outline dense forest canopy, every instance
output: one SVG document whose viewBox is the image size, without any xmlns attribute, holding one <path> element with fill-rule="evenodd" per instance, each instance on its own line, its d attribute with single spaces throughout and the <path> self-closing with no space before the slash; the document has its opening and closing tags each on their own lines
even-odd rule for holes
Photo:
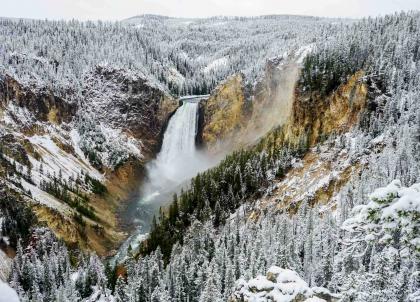
<svg viewBox="0 0 420 302">
<path fill-rule="evenodd" d="M 224 302 L 248 280 L 266 272 L 269 267 L 277 266 L 295 271 L 311 287 L 338 294 L 344 302 L 415 301 L 420 300 L 420 243 L 419 238 L 420 168 L 420 13 L 411 11 L 349 24 L 330 24 L 331 20 L 298 17 L 222 18 L 187 20 L 149 16 L 129 20 L 124 24 L 1 20 L 1 57 L 3 68 L 29 83 L 34 80 L 60 89 L 72 83 L 78 88 L 80 75 L 88 68 L 102 61 L 138 70 L 174 92 L 186 93 L 170 86 L 170 68 L 176 69 L 176 79 L 182 79 L 187 93 L 202 92 L 201 80 L 209 87 L 231 72 L 243 70 L 250 81 L 256 78 L 268 56 L 282 55 L 285 50 L 313 43 L 313 51 L 304 59 L 295 97 L 309 96 L 302 101 L 309 107 L 317 100 L 333 102 L 332 96 L 356 71 L 364 74 L 359 80 L 366 86 L 367 102 L 354 127 L 340 133 L 331 133 L 310 147 L 305 133 L 293 144 L 279 144 L 281 128 L 271 131 L 257 145 L 230 155 L 218 166 L 193 178 L 190 189 L 181 192 L 154 223 L 149 237 L 140 250 L 125 263 L 123 272 L 102 263 L 95 255 L 74 257 L 48 230 L 41 228 L 34 232 L 32 245 L 24 249 L 19 241 L 10 282 L 24 301 L 133 301 L 140 302 L 175 301 Z M 315 192 L 303 192 L 296 203 L 281 207 L 282 200 L 270 199 L 278 187 L 288 182 L 285 176 L 290 169 L 304 166 L 304 157 L 309 153 L 321 163 L 328 162 L 331 167 L 327 176 L 314 182 L 324 194 L 330 189 L 323 181 L 334 184 L 334 195 L 318 204 Z M 227 57 L 225 66 L 206 73 L 204 69 L 221 57 Z M 339 172 L 351 167 L 344 181 Z M 307 184 L 294 177 L 295 186 Z M 14 235 L 21 227 L 9 228 Z M 52 48 L 43 48 L 44 43 L 52 44 Z M 17 53 L 18 47 L 29 51 Z"/>
<path fill-rule="evenodd" d="M 286 16 L 272 16 L 249 18 L 180 19 L 146 15 L 115 23 L 106 22 L 50 21 L 0 19 L 0 68 L 23 82 L 40 87 L 47 87 L 59 92 L 68 99 L 80 97 L 83 74 L 99 64 L 109 64 L 114 67 L 128 69 L 146 76 L 150 81 L 162 86 L 176 95 L 195 94 L 207 94 L 219 81 L 236 72 L 243 72 L 251 83 L 260 75 L 268 58 L 280 56 L 287 51 L 320 40 L 324 40 L 342 26 L 342 21 L 312 17 Z"/>
</svg>

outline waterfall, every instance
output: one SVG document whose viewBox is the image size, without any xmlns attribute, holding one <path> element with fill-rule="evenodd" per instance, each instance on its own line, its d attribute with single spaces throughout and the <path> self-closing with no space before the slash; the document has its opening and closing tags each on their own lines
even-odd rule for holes
<svg viewBox="0 0 420 302">
<path fill-rule="evenodd" d="M 199 102 L 195 101 L 185 101 L 181 107 L 177 110 L 170 120 L 164 135 L 162 146 L 161 150 L 156 159 L 148 165 L 149 182 L 162 189 L 168 190 L 171 186 L 176 185 L 193 176 L 191 173 L 195 174 L 196 170 L 194 165 L 196 153 L 195 140 L 198 123 L 197 111 Z"/>
<path fill-rule="evenodd" d="M 198 125 L 198 116 L 199 98 L 191 98 L 184 101 L 169 121 L 163 139 L 161 150 L 155 159 L 146 165 L 147 173 L 147 179 L 141 188 L 141 199 L 136 203 L 135 208 L 129 207 L 125 219 L 132 220 L 137 227 L 136 231 L 123 243 L 114 259 L 116 263 L 126 258 L 129 245 L 135 250 L 146 235 L 149 229 L 153 215 L 157 213 L 160 206 L 166 204 L 172 200 L 172 194 L 177 192 L 184 183 L 197 174 L 197 173 L 206 169 L 211 165 L 210 161 L 196 150 L 195 141 Z"/>
<path fill-rule="evenodd" d="M 196 101 L 185 101 L 170 119 L 166 130 L 164 134 L 161 150 L 156 159 L 150 162 L 147 166 L 148 179 L 142 189 L 143 203 L 155 203 L 156 205 L 171 200 L 171 195 L 177 191 L 177 187 L 187 180 L 193 177 L 197 172 L 201 170 L 200 156 L 196 150 L 195 141 L 198 123 L 198 107 L 199 103 Z"/>
<path fill-rule="evenodd" d="M 195 139 L 197 128 L 197 116 L 198 102 L 193 102 L 189 101 L 184 103 L 176 112 L 170 120 L 166 131 L 164 137 L 161 151 L 158 156 L 157 161 L 163 164 L 171 164 L 181 154 L 187 156 L 192 156 L 195 150 Z"/>
</svg>

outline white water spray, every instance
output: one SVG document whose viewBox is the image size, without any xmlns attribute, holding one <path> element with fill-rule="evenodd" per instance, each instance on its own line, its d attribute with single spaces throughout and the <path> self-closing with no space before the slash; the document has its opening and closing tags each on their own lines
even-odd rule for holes
<svg viewBox="0 0 420 302">
<path fill-rule="evenodd" d="M 180 184 L 186 180 L 194 176 L 200 168 L 198 167 L 197 154 L 195 144 L 198 122 L 198 101 L 185 101 L 181 107 L 177 110 L 170 120 L 164 135 L 161 151 L 155 160 L 148 164 L 147 168 L 148 174 L 148 182 L 145 184 L 143 192 L 144 196 L 152 197 L 162 193 L 172 191 Z"/>
<path fill-rule="evenodd" d="M 196 149 L 196 138 L 198 127 L 198 115 L 199 101 L 203 97 L 191 97 L 184 101 L 182 105 L 170 119 L 164 135 L 161 149 L 156 159 L 150 162 L 147 166 L 147 180 L 143 185 L 141 189 L 141 196 L 140 205 L 144 206 L 149 205 L 149 209 L 154 208 L 155 210 L 163 205 L 167 205 L 172 199 L 172 195 L 188 185 L 188 181 L 199 173 L 204 171 L 218 163 L 221 157 L 211 156 Z"/>
<path fill-rule="evenodd" d="M 164 137 L 161 151 L 158 156 L 157 161 L 158 162 L 164 165 L 171 165 L 181 153 L 184 156 L 192 156 L 195 151 L 195 138 L 197 130 L 197 116 L 198 102 L 185 102 L 176 112 L 169 122 L 168 127 L 164 135 Z"/>
<path fill-rule="evenodd" d="M 190 98 L 183 102 L 169 121 L 167 128 L 164 134 L 161 150 L 157 156 L 156 159 L 147 164 L 147 181 L 142 185 L 141 192 L 141 196 L 136 209 L 132 209 L 132 214 L 138 228 L 123 244 L 114 259 L 117 262 L 121 261 L 126 258 L 129 246 L 135 250 L 143 239 L 146 237 L 150 227 L 152 217 L 157 213 L 160 206 L 168 204 L 171 200 L 173 194 L 179 191 L 181 187 L 185 185 L 188 180 L 194 177 L 197 173 L 205 170 L 217 163 L 216 159 L 211 160 L 196 149 L 195 141 L 198 127 L 198 111 L 200 98 Z"/>
</svg>

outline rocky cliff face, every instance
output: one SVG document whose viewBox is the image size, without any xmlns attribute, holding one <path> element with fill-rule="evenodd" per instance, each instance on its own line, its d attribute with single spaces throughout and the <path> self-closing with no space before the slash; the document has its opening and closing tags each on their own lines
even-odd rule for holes
<svg viewBox="0 0 420 302">
<path fill-rule="evenodd" d="M 112 68 L 107 66 L 98 66 L 91 72 L 86 74 L 84 84 L 84 99 L 82 103 L 82 107 L 84 111 L 89 113 L 97 123 L 101 123 L 107 127 L 114 129 L 118 129 L 130 136 L 140 141 L 143 148 L 142 153 L 149 156 L 157 149 L 159 142 L 158 138 L 163 126 L 172 112 L 178 107 L 178 102 L 163 91 L 163 89 L 152 84 L 142 75 L 131 73 L 125 70 Z"/>
<path fill-rule="evenodd" d="M 253 87 L 249 87 L 241 74 L 233 76 L 218 86 L 213 92 L 208 100 L 203 105 L 204 124 L 202 128 L 202 140 L 207 149 L 215 153 L 227 151 L 252 144 L 270 130 L 277 126 L 284 124 L 290 115 L 295 85 L 298 74 L 298 65 L 291 61 L 281 58 L 271 60 L 267 63 L 263 77 Z"/>
<path fill-rule="evenodd" d="M 358 72 L 328 96 L 322 96 L 316 92 L 311 93 L 305 92 L 296 84 L 299 76 L 299 65 L 292 60 L 274 59 L 267 63 L 264 75 L 251 91 L 245 86 L 243 76 L 237 75 L 232 77 L 217 87 L 203 107 L 202 112 L 204 116 L 202 130 L 202 140 L 207 149 L 215 153 L 227 150 L 235 149 L 254 143 L 260 138 L 271 130 L 281 126 L 282 130 L 281 139 L 293 144 L 304 144 L 311 146 L 330 135 L 342 133 L 351 128 L 360 119 L 360 114 L 367 105 L 368 90 L 363 78 L 363 71 Z"/>
<path fill-rule="evenodd" d="M 245 96 L 243 75 L 238 74 L 229 78 L 225 81 L 218 85 L 207 101 L 203 103 L 201 112 L 203 116 L 202 134 L 201 134 L 203 143 L 209 150 L 217 152 L 227 144 L 233 144 L 243 130 L 247 123 L 246 119 L 251 113 L 250 103 Z"/>
<path fill-rule="evenodd" d="M 44 87 L 25 87 L 8 75 L 0 77 L 0 183 L 19 195 L 28 203 L 39 222 L 51 228 L 59 238 L 63 238 L 68 244 L 96 251 L 100 254 L 108 254 L 125 235 L 118 230 L 116 212 L 121 203 L 136 187 L 137 182 L 142 176 L 142 165 L 147 158 L 153 156 L 159 145 L 160 133 L 170 115 L 178 106 L 178 102 L 166 94 L 161 88 L 151 84 L 144 76 L 108 67 L 99 66 L 84 76 L 83 98 L 77 102 L 71 102 L 56 96 Z"/>
<path fill-rule="evenodd" d="M 59 97 L 55 96 L 52 92 L 45 88 L 35 90 L 23 86 L 10 76 L 7 75 L 0 77 L 0 112 L 9 109 L 26 110 L 32 114 L 33 118 L 32 122 L 38 121 L 43 122 L 48 122 L 56 124 L 60 124 L 64 122 L 69 123 L 75 116 L 77 109 L 77 104 L 65 100 Z M 14 118 L 16 123 L 22 126 L 34 126 L 31 124 L 24 125 L 25 120 L 22 120 L 14 114 L 13 110 L 8 110 L 12 118 Z"/>
<path fill-rule="evenodd" d="M 324 97 L 315 92 L 311 94 L 301 92 L 297 88 L 295 99 L 292 106 L 291 115 L 285 126 L 285 130 L 284 134 L 287 141 L 298 143 L 297 140 L 303 136 L 310 147 L 331 134 L 340 134 L 346 132 L 359 121 L 360 115 L 366 107 L 367 102 L 368 90 L 367 86 L 363 78 L 363 72 L 361 71 L 350 77 L 348 81 L 340 86 L 332 93 L 328 96 Z"/>
</svg>

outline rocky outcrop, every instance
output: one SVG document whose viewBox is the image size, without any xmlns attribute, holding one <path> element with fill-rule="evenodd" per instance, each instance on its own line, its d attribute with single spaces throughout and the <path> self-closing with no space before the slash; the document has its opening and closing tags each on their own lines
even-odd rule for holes
<svg viewBox="0 0 420 302">
<path fill-rule="evenodd" d="M 275 127 L 284 124 L 290 115 L 295 85 L 298 74 L 298 67 L 294 62 L 281 59 L 273 59 L 268 62 L 263 76 L 253 89 L 246 84 L 242 74 L 234 75 L 218 86 L 213 92 L 207 102 L 203 103 L 203 113 L 202 142 L 206 148 L 213 152 L 227 151 L 255 143 L 260 137 Z"/>
<path fill-rule="evenodd" d="M 157 150 L 159 143 L 159 136 L 163 126 L 170 115 L 178 106 L 178 101 L 166 94 L 162 88 L 150 83 L 146 77 L 140 74 L 130 72 L 125 70 L 112 68 L 107 66 L 98 66 L 85 76 L 82 107 L 82 110 L 87 113 L 98 123 L 102 123 L 108 127 L 121 130 L 125 133 L 134 138 L 140 140 L 143 146 L 143 153 L 150 156 Z"/>
<path fill-rule="evenodd" d="M 295 99 L 292 106 L 291 115 L 285 126 L 284 133 L 284 139 L 289 142 L 296 144 L 304 137 L 308 146 L 312 146 L 317 143 L 324 140 L 328 136 L 332 134 L 338 134 L 346 132 L 360 120 L 360 116 L 366 107 L 368 96 L 368 89 L 365 81 L 363 77 L 364 73 L 360 71 L 350 77 L 347 82 L 341 85 L 328 96 L 324 97 L 316 92 L 309 94 L 300 92 L 297 88 Z"/>
<path fill-rule="evenodd" d="M 63 122 L 70 122 L 73 118 L 77 110 L 77 104 L 65 100 L 55 95 L 46 88 L 43 88 L 34 90 L 23 86 L 13 78 L 7 75 L 0 77 L 0 105 L 4 110 L 10 105 L 24 108 L 33 114 L 34 118 L 38 121 L 49 122 L 56 124 L 60 124 Z"/>
<path fill-rule="evenodd" d="M 340 297 L 339 295 L 330 293 L 327 289 L 318 287 L 314 288 L 310 288 L 306 282 L 295 272 L 289 269 L 283 269 L 274 265 L 268 271 L 266 276 L 261 275 L 247 282 L 242 279 L 238 279 L 235 291 L 228 300 L 230 302 L 287 302 L 307 302 L 311 301 L 326 302 L 334 302 L 338 301 Z"/>
<path fill-rule="evenodd" d="M 240 73 L 229 78 L 218 86 L 216 88 L 207 101 L 203 103 L 201 113 L 203 116 L 201 138 L 204 145 L 210 150 L 215 151 L 220 148 L 225 144 L 234 142 L 246 125 L 246 119 L 250 114 L 250 103 L 246 101 L 243 84 L 244 78 Z"/>
</svg>

